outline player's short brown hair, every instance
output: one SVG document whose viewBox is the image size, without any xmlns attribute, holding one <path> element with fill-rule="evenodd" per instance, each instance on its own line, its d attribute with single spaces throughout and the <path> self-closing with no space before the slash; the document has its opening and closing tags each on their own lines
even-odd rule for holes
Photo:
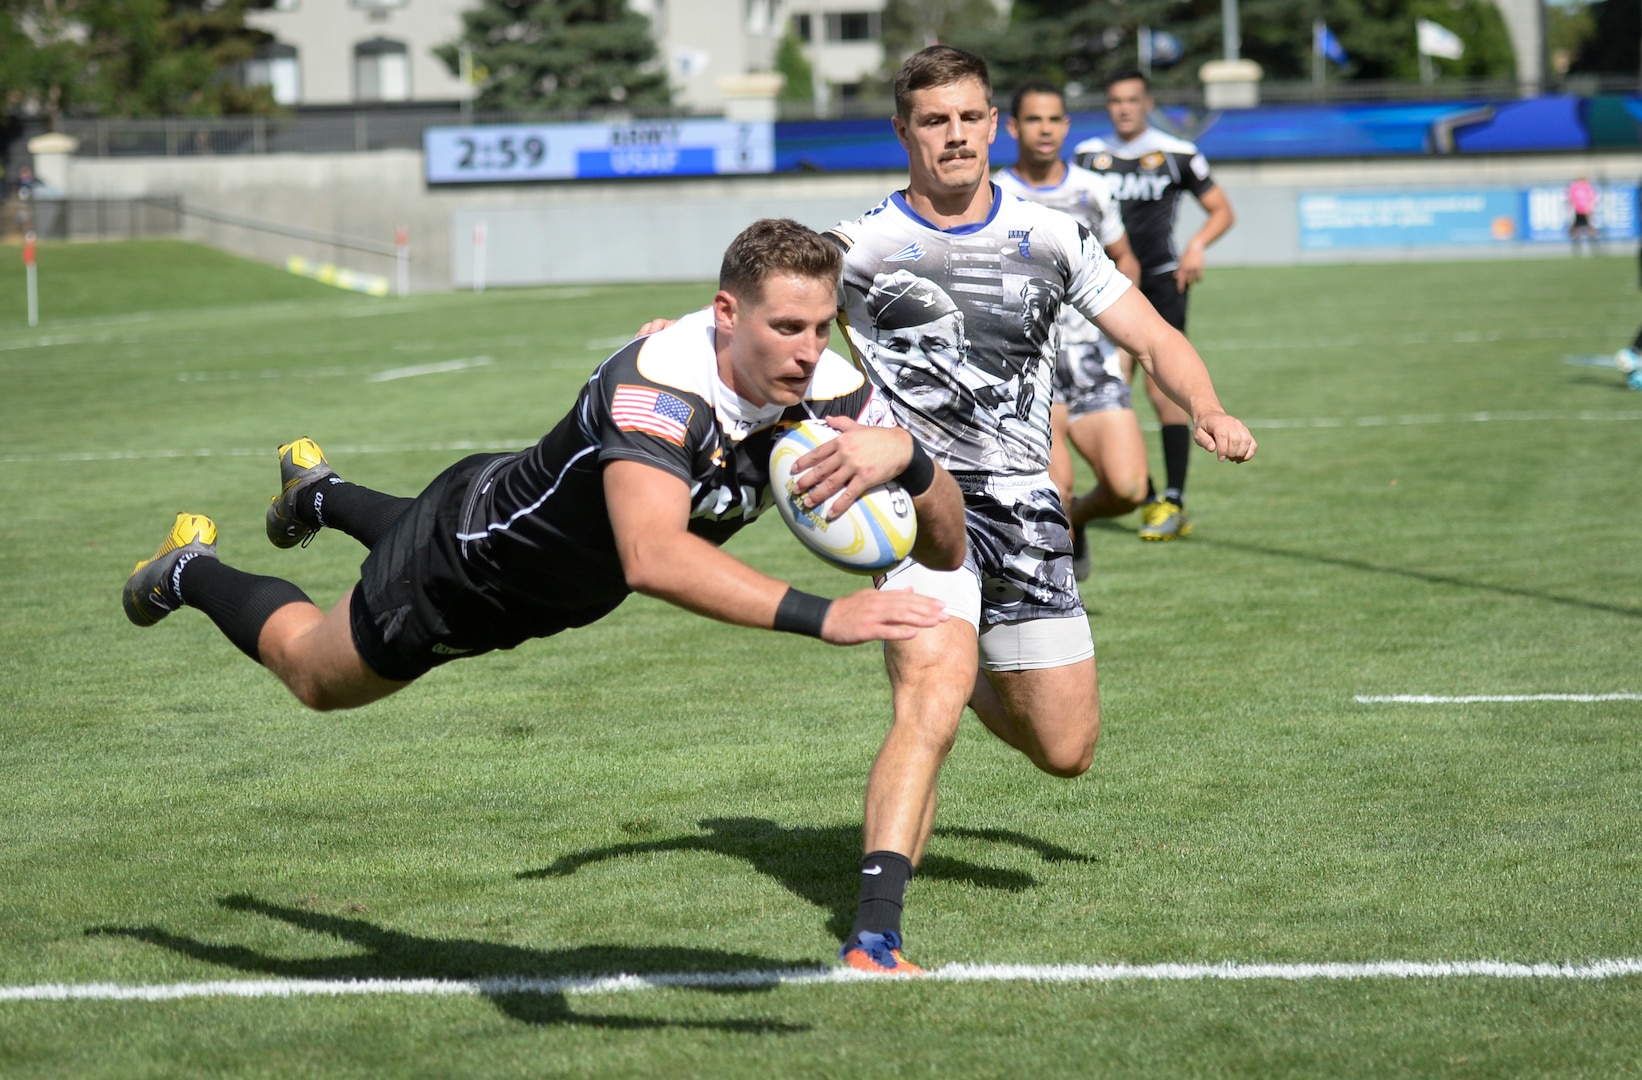
<svg viewBox="0 0 1642 1080">
<path fill-rule="evenodd" d="M 910 119 L 911 95 L 915 92 L 935 87 L 943 87 L 969 79 L 979 82 L 990 102 L 992 88 L 987 63 L 979 56 L 950 46 L 936 45 L 924 49 L 908 58 L 897 71 L 893 85 L 897 113 L 904 122 Z"/>
<path fill-rule="evenodd" d="M 727 247 L 721 264 L 719 288 L 750 304 L 762 300 L 763 284 L 774 275 L 783 273 L 836 283 L 842 271 L 842 251 L 838 246 L 811 229 L 793 220 L 767 218 L 756 221 L 740 233 Z"/>
</svg>

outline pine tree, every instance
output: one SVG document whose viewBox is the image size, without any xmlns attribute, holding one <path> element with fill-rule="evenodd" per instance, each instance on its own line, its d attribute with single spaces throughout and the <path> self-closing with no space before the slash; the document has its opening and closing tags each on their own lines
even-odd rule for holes
<svg viewBox="0 0 1642 1080">
<path fill-rule="evenodd" d="M 468 47 L 481 86 L 476 105 L 482 109 L 516 111 L 587 108 L 608 105 L 667 105 L 672 93 L 657 53 L 648 18 L 627 9 L 622 0 L 484 0 L 463 14 L 464 32 L 459 40 L 433 50 L 454 75 L 460 71 L 460 47 Z"/>
</svg>

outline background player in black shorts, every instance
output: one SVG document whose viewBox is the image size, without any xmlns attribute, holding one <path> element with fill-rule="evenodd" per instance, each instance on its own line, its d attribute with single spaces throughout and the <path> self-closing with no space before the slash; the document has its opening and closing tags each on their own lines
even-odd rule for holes
<svg viewBox="0 0 1642 1080">
<path fill-rule="evenodd" d="M 1154 107 L 1147 77 L 1136 69 L 1117 72 L 1106 83 L 1108 113 L 1116 132 L 1115 140 L 1092 139 L 1079 143 L 1074 151 L 1076 164 L 1105 175 L 1119 203 L 1130 243 L 1141 265 L 1141 291 L 1170 325 L 1185 333 L 1188 289 L 1203 276 L 1206 248 L 1233 226 L 1235 218 L 1228 198 L 1209 175 L 1208 163 L 1193 144 L 1150 127 L 1148 118 Z M 1184 511 L 1183 496 L 1192 441 L 1188 415 L 1148 379 L 1145 386 L 1161 422 L 1167 486 L 1160 498 L 1151 482 L 1139 535 L 1142 540 L 1170 540 L 1188 535 L 1192 527 Z M 1180 253 L 1175 250 L 1173 232 L 1180 192 L 1192 193 L 1209 217 Z"/>
<path fill-rule="evenodd" d="M 308 438 L 281 447 L 282 490 L 268 513 L 268 536 L 279 547 L 296 546 L 322 527 L 340 528 L 371 548 L 357 583 L 328 614 L 289 581 L 236 571 L 215 557 L 216 524 L 202 515 L 180 514 L 158 555 L 136 566 L 122 599 L 130 621 L 148 626 L 183 605 L 201 608 L 237 647 L 272 671 L 302 703 L 320 710 L 359 706 L 394 693 L 435 665 L 595 621 L 636 590 L 725 622 L 808 634 L 835 644 L 910 637 L 943 621 L 941 602 L 909 592 L 865 589 L 833 601 L 801 593 L 736 560 L 717 546 L 768 507 L 768 456 L 781 425 L 811 416 L 828 418 L 843 434 L 798 461 L 813 506 L 841 490 L 853 496 L 895 477 L 914 495 L 919 525 L 914 557 L 948 570 L 962 564 L 966 549 L 962 500 L 956 484 L 893 420 L 878 393 L 846 360 L 825 350 L 834 316 L 841 261 L 836 246 L 794 221 L 757 221 L 729 245 L 712 307 L 627 346 L 598 368 L 567 416 L 535 446 L 517 453 L 469 457 L 448 469 L 416 499 L 398 498 L 342 481 Z"/>
</svg>

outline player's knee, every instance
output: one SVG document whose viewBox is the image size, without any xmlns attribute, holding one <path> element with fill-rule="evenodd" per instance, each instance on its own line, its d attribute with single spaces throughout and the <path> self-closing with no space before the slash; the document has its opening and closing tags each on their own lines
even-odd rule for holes
<svg viewBox="0 0 1642 1080">
<path fill-rule="evenodd" d="M 1053 776 L 1070 779 L 1081 776 L 1091 767 L 1098 737 L 1098 724 L 1083 732 L 1070 734 L 1042 746 L 1036 764 L 1041 771 Z"/>
<path fill-rule="evenodd" d="M 293 675 L 287 675 L 284 680 L 289 690 L 298 701 L 308 708 L 320 712 L 327 712 L 349 707 L 354 703 L 349 699 L 336 693 L 334 689 L 323 681 L 301 673 Z"/>
<path fill-rule="evenodd" d="M 1145 501 L 1147 489 L 1147 478 L 1143 474 L 1137 477 L 1126 477 L 1118 478 L 1107 487 L 1108 495 L 1115 506 L 1122 507 L 1124 513 L 1137 508 Z"/>
</svg>

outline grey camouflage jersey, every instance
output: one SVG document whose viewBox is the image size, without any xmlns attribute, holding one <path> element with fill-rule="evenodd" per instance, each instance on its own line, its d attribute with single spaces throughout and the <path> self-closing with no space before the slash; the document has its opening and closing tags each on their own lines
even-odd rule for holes
<svg viewBox="0 0 1642 1080">
<path fill-rule="evenodd" d="M 851 345 L 896 416 L 950 472 L 1025 476 L 1045 472 L 1048 466 L 1050 389 L 1058 342 L 1057 319 L 1064 304 L 1094 319 L 1130 287 L 1089 229 L 1063 213 L 1006 194 L 992 184 L 993 205 L 985 221 L 944 230 L 921 218 L 897 192 L 856 221 L 843 223 L 831 230 L 845 249 L 842 297 Z"/>
</svg>

